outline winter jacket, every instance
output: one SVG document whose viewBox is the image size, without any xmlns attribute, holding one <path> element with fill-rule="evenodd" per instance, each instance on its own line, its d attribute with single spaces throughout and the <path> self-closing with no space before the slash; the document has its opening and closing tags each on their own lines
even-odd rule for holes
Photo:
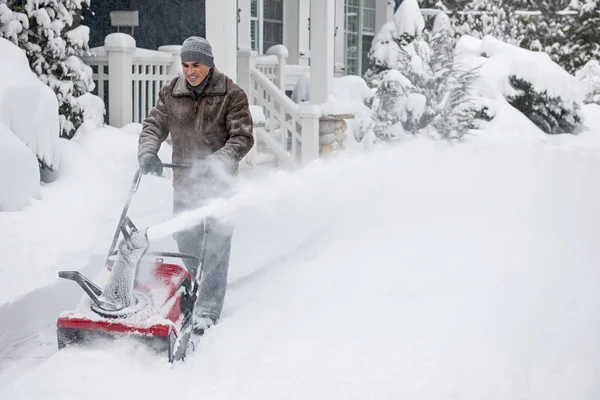
<svg viewBox="0 0 600 400">
<path fill-rule="evenodd" d="M 227 76 L 214 68 L 205 89 L 196 101 L 192 92 L 188 87 L 184 75 L 175 78 L 161 88 L 157 104 L 143 122 L 142 132 L 139 137 L 138 158 L 147 153 L 157 154 L 162 142 L 171 134 L 173 152 L 171 161 L 178 164 L 193 164 L 209 160 L 213 166 L 216 161 L 229 175 L 237 175 L 239 162 L 250 150 L 254 144 L 253 131 L 253 122 L 245 92 Z M 204 176 L 199 177 L 194 168 L 187 170 L 177 169 L 173 170 L 173 183 L 176 199 L 207 197 L 207 188 L 215 182 L 207 182 Z"/>
</svg>

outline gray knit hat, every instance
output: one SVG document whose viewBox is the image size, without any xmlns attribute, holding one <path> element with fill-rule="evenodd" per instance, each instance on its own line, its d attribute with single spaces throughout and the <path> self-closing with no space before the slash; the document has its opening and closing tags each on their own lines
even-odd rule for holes
<svg viewBox="0 0 600 400">
<path fill-rule="evenodd" d="M 180 55 L 182 63 L 186 62 L 197 63 L 213 67 L 213 57 L 211 44 L 204 38 L 196 36 L 191 36 L 184 41 L 181 48 Z"/>
</svg>

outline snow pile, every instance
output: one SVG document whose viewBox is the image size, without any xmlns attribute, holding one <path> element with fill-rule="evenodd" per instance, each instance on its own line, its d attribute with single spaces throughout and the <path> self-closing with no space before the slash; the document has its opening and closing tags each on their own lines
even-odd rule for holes
<svg viewBox="0 0 600 400">
<path fill-rule="evenodd" d="M 576 78 L 584 85 L 585 91 L 585 103 L 595 103 L 600 104 L 600 62 L 597 60 L 589 60 L 576 74 Z"/>
<path fill-rule="evenodd" d="M 21 141 L 0 120 L 0 171 L 3 171 L 0 180 L 0 212 L 7 211 L 17 211 L 23 209 L 33 197 L 39 197 L 40 191 L 40 174 L 38 162 L 35 156 L 27 146 Z"/>
<path fill-rule="evenodd" d="M 0 77 L 0 121 L 26 144 L 43 164 L 56 170 L 59 165 L 59 158 L 56 149 L 59 133 L 58 101 L 53 91 L 38 79 L 36 75 L 31 71 L 24 52 L 6 39 L 0 38 Z"/>
</svg>

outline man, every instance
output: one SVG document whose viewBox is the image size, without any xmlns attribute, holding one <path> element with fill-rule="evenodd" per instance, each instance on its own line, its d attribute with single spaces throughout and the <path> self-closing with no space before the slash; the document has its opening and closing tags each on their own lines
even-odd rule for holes
<svg viewBox="0 0 600 400">
<path fill-rule="evenodd" d="M 204 38 L 193 36 L 184 41 L 181 50 L 181 58 L 183 74 L 161 88 L 157 103 L 143 123 L 142 131 L 139 138 L 138 157 L 140 168 L 143 173 L 162 174 L 163 165 L 157 154 L 162 142 L 171 134 L 173 152 L 172 161 L 176 164 L 191 164 L 190 168 L 173 170 L 174 199 L 173 210 L 176 214 L 199 207 L 210 198 L 222 194 L 238 171 L 239 161 L 247 154 L 254 144 L 252 119 L 246 93 L 228 77 L 215 68 L 211 44 Z M 180 252 L 200 257 L 204 245 L 203 276 L 194 319 L 194 329 L 200 333 L 217 322 L 220 316 L 225 296 L 233 227 L 230 223 L 210 218 L 192 229 L 176 233 L 174 237 Z M 190 260 L 184 259 L 187 269 L 193 272 L 196 266 Z"/>
</svg>

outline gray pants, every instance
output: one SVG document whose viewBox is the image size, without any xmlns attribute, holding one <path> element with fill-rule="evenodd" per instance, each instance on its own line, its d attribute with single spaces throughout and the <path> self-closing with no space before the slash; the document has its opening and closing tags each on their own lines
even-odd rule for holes
<svg viewBox="0 0 600 400">
<path fill-rule="evenodd" d="M 191 229 L 175 233 L 174 238 L 177 243 L 180 252 L 193 255 L 200 258 L 204 241 L 206 241 L 204 260 L 200 260 L 202 264 L 202 278 L 196 308 L 196 315 L 210 318 L 215 322 L 219 319 L 223 307 L 226 290 L 233 230 L 233 224 L 208 217 L 206 221 L 206 232 L 203 222 Z M 184 263 L 187 269 L 193 274 L 196 267 L 195 262 L 190 259 L 184 259 Z M 188 209 L 180 203 L 174 203 L 174 214 Z"/>
</svg>

